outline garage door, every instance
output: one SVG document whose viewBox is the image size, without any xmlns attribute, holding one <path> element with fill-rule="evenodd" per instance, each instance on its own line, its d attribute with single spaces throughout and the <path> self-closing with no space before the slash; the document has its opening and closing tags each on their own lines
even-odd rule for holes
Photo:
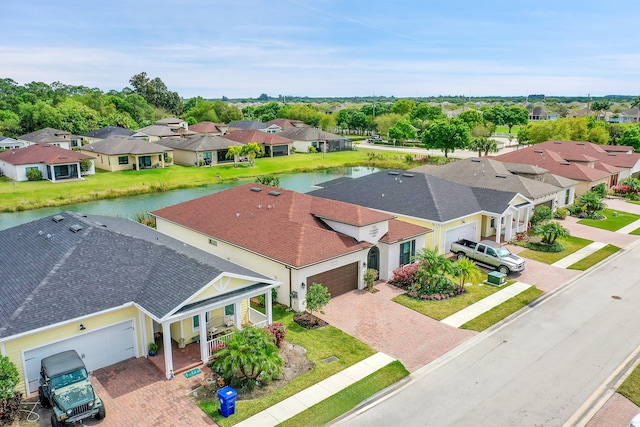
<svg viewBox="0 0 640 427">
<path fill-rule="evenodd" d="M 24 363 L 29 393 L 37 391 L 39 383 L 40 362 L 42 358 L 67 350 L 76 350 L 83 360 L 88 370 L 92 371 L 118 362 L 136 356 L 136 340 L 133 320 L 120 323 L 94 331 L 88 332 L 78 336 L 39 347 L 25 352 L 24 357 Z"/>
<path fill-rule="evenodd" d="M 352 290 L 357 289 L 358 285 L 358 263 L 357 262 L 313 276 L 309 277 L 307 279 L 308 286 L 314 283 L 319 283 L 328 288 L 331 295 L 333 297 L 343 294 Z"/>
<path fill-rule="evenodd" d="M 466 239 L 474 241 L 478 240 L 477 239 L 477 222 L 473 222 L 471 223 L 465 224 L 446 231 L 445 236 L 445 253 L 449 252 L 451 247 L 451 243 L 460 239 Z"/>
</svg>

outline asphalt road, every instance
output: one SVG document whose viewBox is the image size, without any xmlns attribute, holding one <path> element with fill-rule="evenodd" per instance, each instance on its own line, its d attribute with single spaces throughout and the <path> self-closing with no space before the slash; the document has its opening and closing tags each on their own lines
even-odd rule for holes
<svg viewBox="0 0 640 427">
<path fill-rule="evenodd" d="M 389 425 L 412 426 L 546 426 L 580 425 L 581 416 L 621 377 L 620 368 L 628 365 L 630 355 L 635 354 L 640 345 L 640 245 L 635 247 L 562 288 L 498 326 L 478 335 L 468 342 L 413 374 L 410 382 L 402 388 L 376 401 L 336 424 L 352 426 L 385 426 Z"/>
</svg>

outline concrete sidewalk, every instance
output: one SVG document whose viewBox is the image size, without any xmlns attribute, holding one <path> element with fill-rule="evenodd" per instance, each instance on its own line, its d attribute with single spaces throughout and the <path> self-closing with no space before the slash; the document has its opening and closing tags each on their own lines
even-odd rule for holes
<svg viewBox="0 0 640 427">
<path fill-rule="evenodd" d="M 550 265 L 557 267 L 566 268 L 572 265 L 595 252 L 602 248 L 606 246 L 606 243 L 598 242 L 594 242 L 567 256 Z"/>
<path fill-rule="evenodd" d="M 364 378 L 394 361 L 395 359 L 383 353 L 379 352 L 373 355 L 294 395 L 235 425 L 245 427 L 270 427 L 275 426 L 333 395 L 356 382 Z"/>
<path fill-rule="evenodd" d="M 441 321 L 443 323 L 457 328 L 480 315 L 501 304 L 507 300 L 517 295 L 531 287 L 531 285 L 521 282 L 517 282 L 479 301 L 464 309 L 457 312 Z M 493 286 L 485 284 L 484 286 Z"/>
<path fill-rule="evenodd" d="M 640 220 L 637 220 L 632 223 L 616 231 L 618 233 L 628 234 L 637 229 L 640 228 Z"/>
</svg>

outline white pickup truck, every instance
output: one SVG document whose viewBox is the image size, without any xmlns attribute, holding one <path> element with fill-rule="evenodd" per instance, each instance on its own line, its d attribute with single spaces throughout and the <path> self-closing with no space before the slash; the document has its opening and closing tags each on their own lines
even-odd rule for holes
<svg viewBox="0 0 640 427">
<path fill-rule="evenodd" d="M 477 262 L 494 268 L 498 271 L 504 274 L 508 274 L 511 272 L 518 272 L 524 270 L 525 266 L 524 259 L 512 253 L 503 245 L 494 241 L 484 240 L 478 243 L 465 239 L 461 239 L 451 244 L 451 252 L 456 253 L 458 260 L 466 257 L 472 259 Z"/>
</svg>

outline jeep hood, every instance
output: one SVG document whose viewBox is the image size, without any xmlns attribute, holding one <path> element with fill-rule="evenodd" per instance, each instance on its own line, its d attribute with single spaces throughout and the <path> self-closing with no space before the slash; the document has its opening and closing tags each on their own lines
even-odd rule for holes
<svg viewBox="0 0 640 427">
<path fill-rule="evenodd" d="M 58 407 L 64 411 L 71 409 L 78 406 L 95 400 L 95 394 L 92 385 L 88 382 L 80 382 L 52 391 L 53 397 Z"/>
</svg>

